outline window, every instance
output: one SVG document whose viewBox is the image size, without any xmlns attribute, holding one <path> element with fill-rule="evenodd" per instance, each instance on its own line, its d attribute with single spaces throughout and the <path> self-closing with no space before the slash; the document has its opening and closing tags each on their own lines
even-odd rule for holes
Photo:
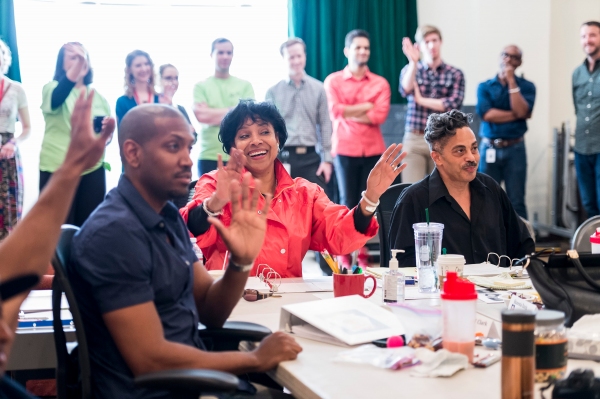
<svg viewBox="0 0 600 399">
<path fill-rule="evenodd" d="M 214 65 L 210 57 L 210 44 L 216 37 L 227 37 L 234 45 L 234 57 L 231 68 L 231 74 L 247 80 L 253 84 L 257 99 L 262 100 L 267 89 L 285 74 L 278 47 L 287 39 L 287 0 L 247 0 L 243 2 L 227 0 L 162 0 L 158 1 L 144 0 L 77 1 L 69 0 L 43 1 L 23 0 L 15 2 L 15 13 L 22 79 L 27 94 L 32 121 L 32 135 L 20 148 L 25 177 L 25 210 L 29 209 L 38 197 L 39 155 L 44 129 L 44 123 L 40 108 L 42 86 L 52 79 L 58 51 L 66 41 L 80 41 L 89 51 L 94 74 L 93 87 L 107 99 L 113 109 L 117 98 L 123 94 L 123 80 L 126 54 L 135 49 L 141 49 L 150 53 L 156 67 L 169 62 L 178 68 L 180 75 L 180 86 L 173 102 L 185 106 L 197 130 L 201 128 L 191 111 L 193 85 L 213 73 Z M 107 149 L 106 158 L 113 170 L 107 173 L 107 190 L 117 185 L 121 169 L 116 137 Z M 197 160 L 198 149 L 195 145 L 192 157 Z"/>
</svg>

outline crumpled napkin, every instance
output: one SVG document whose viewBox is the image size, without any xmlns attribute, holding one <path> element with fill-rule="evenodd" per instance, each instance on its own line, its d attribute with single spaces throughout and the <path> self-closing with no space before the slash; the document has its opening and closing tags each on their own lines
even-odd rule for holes
<svg viewBox="0 0 600 399">
<path fill-rule="evenodd" d="M 457 372 L 468 367 L 468 358 L 465 354 L 454 353 L 444 349 L 439 350 L 435 352 L 424 348 L 419 348 L 415 350 L 415 357 L 422 362 L 420 365 L 416 366 L 411 369 L 411 376 L 420 377 L 449 377 L 453 375 Z"/>
</svg>

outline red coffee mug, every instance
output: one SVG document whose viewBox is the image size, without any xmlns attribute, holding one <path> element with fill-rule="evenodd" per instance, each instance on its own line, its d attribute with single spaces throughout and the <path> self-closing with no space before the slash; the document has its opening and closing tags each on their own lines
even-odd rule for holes
<svg viewBox="0 0 600 399">
<path fill-rule="evenodd" d="M 338 297 L 352 295 L 359 295 L 365 298 L 369 298 L 374 294 L 377 284 L 376 280 L 372 275 L 358 274 L 339 274 L 333 273 L 333 287 L 334 297 Z M 364 289 L 365 283 L 367 278 L 371 278 L 373 281 L 373 289 L 365 296 Z"/>
</svg>

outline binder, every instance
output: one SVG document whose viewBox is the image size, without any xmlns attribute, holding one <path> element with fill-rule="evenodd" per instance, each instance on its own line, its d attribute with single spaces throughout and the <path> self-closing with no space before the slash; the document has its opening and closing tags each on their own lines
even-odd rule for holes
<svg viewBox="0 0 600 399">
<path fill-rule="evenodd" d="M 366 343 L 396 335 L 404 335 L 404 329 L 399 319 L 390 311 L 358 295 L 340 297 L 281 306 L 280 329 L 296 336 L 343 346 L 352 346 Z"/>
</svg>

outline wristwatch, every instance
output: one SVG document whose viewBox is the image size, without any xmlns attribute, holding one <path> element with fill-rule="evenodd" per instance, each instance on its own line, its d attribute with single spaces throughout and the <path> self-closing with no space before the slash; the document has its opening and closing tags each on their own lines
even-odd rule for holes
<svg viewBox="0 0 600 399">
<path fill-rule="evenodd" d="M 251 270 L 254 264 L 254 262 L 251 263 L 246 265 L 239 265 L 233 262 L 232 258 L 230 253 L 228 260 L 228 264 L 227 268 L 229 269 L 230 267 L 233 271 L 240 272 L 247 272 Z"/>
</svg>

